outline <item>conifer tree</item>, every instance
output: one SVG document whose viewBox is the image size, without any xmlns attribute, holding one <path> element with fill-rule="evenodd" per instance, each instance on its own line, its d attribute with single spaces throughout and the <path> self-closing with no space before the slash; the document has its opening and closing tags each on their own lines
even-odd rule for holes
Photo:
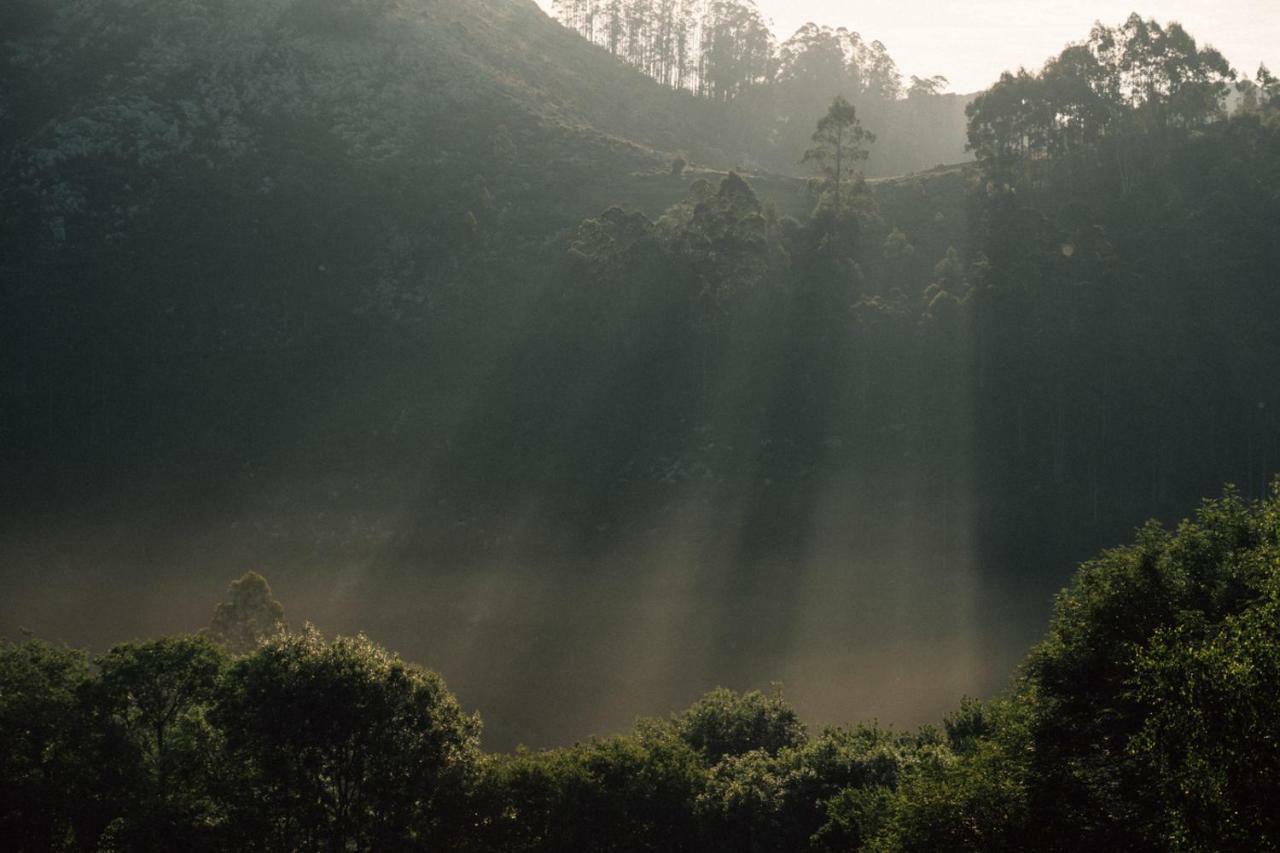
<svg viewBox="0 0 1280 853">
<path fill-rule="evenodd" d="M 827 179 L 827 185 L 832 194 L 835 214 L 839 216 L 842 210 L 842 187 L 851 175 L 857 175 L 857 164 L 869 156 L 867 145 L 875 142 L 875 136 L 861 127 L 855 107 L 839 95 L 833 101 L 826 115 L 819 121 L 812 139 L 814 146 L 806 152 L 802 162 L 815 165 Z"/>
</svg>

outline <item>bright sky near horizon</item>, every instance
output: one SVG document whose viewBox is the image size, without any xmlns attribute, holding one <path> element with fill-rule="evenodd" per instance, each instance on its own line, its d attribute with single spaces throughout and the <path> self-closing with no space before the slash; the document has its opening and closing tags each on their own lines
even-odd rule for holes
<svg viewBox="0 0 1280 853">
<path fill-rule="evenodd" d="M 1179 20 L 1198 41 L 1216 46 L 1237 70 L 1252 77 L 1260 61 L 1280 70 L 1280 0 L 1057 0 L 756 0 L 760 8 L 772 20 L 775 33 L 784 39 L 807 21 L 849 27 L 867 39 L 883 41 L 905 75 L 944 74 L 951 82 L 951 91 L 968 92 L 984 89 L 996 80 L 1001 72 L 1022 66 L 1037 68 L 1069 42 L 1083 40 L 1096 19 L 1108 24 L 1121 23 L 1133 10 L 1163 22 Z M 552 0 L 536 0 L 549 10 Z"/>
</svg>

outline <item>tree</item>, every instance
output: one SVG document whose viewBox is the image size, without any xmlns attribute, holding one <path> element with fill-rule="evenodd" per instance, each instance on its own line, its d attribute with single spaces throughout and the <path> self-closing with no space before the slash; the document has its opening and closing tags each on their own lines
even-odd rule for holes
<svg viewBox="0 0 1280 853">
<path fill-rule="evenodd" d="M 484 768 L 478 799 L 483 829 L 477 837 L 477 850 L 564 851 L 627 853 L 704 850 L 697 840 L 693 806 L 706 774 L 699 755 L 675 735 L 670 726 L 653 721 L 640 721 L 634 733 L 576 745 L 570 748 L 533 752 L 524 750 L 496 758 Z"/>
<path fill-rule="evenodd" d="M 564 24 L 665 85 L 691 89 L 707 98 L 728 101 L 753 86 L 769 82 L 774 59 L 772 32 L 754 0 L 553 0 L 554 15 Z"/>
<path fill-rule="evenodd" d="M 871 850 L 892 850 L 898 853 L 930 853 L 943 850 L 958 853 L 996 853 L 1046 848 L 1024 845 L 1022 838 L 1026 817 L 1025 763 L 1021 756 L 1027 751 L 1022 743 L 1011 748 L 1004 738 L 978 741 L 969 755 L 957 756 L 942 745 L 921 749 L 910 772 L 906 774 L 896 796 L 889 799 L 890 813 L 881 817 L 883 822 Z"/>
<path fill-rule="evenodd" d="M 1134 682 L 1138 696 L 1153 710 L 1130 748 L 1151 771 L 1149 777 L 1160 791 L 1163 815 L 1159 829 L 1171 850 L 1251 849 L 1260 851 L 1280 849 L 1280 824 L 1274 806 L 1280 794 L 1280 713 L 1275 700 L 1275 687 L 1280 679 L 1280 579 L 1272 576 L 1262 597 L 1211 627 L 1195 624 L 1162 629 L 1136 659 Z"/>
<path fill-rule="evenodd" d="M 912 75 L 910 79 L 911 83 L 907 91 L 907 98 L 913 98 L 937 96 L 945 90 L 949 84 L 949 79 L 942 75 L 936 75 L 925 78 Z"/>
<path fill-rule="evenodd" d="M 227 601 L 219 604 L 210 624 L 202 633 L 234 654 L 247 654 L 257 647 L 263 639 L 279 634 L 284 628 L 284 608 L 274 597 L 270 586 L 265 577 L 252 570 L 230 584 Z"/>
<path fill-rule="evenodd" d="M 1246 76 L 1237 81 L 1235 88 L 1241 97 L 1239 109 L 1244 113 L 1256 112 L 1260 105 L 1259 97 L 1260 87 Z"/>
<path fill-rule="evenodd" d="M 850 171 L 857 175 L 856 164 L 869 156 L 866 145 L 875 142 L 875 136 L 861 127 L 855 108 L 843 96 L 837 96 L 833 101 L 826 115 L 819 121 L 812 140 L 815 145 L 805 153 L 802 163 L 813 164 L 827 179 L 827 184 L 833 196 L 834 214 L 839 217 L 842 211 L 842 188 Z"/>
<path fill-rule="evenodd" d="M 752 0 L 709 0 L 701 22 L 698 93 L 714 100 L 727 101 L 734 99 L 753 86 L 768 82 L 773 64 L 773 37 L 764 18 Z"/>
<path fill-rule="evenodd" d="M 227 653 L 206 637 L 181 637 L 116 646 L 96 661 L 100 675 L 92 689 L 95 730 L 112 751 L 108 759 L 104 750 L 98 757 L 100 772 L 122 776 L 129 790 L 119 792 L 122 810 L 110 830 L 111 843 L 130 849 L 160 851 L 197 846 L 207 835 L 217 810 L 210 799 L 216 738 L 205 717 L 227 662 Z"/>
<path fill-rule="evenodd" d="M 675 720 L 676 729 L 684 740 L 701 753 L 709 764 L 717 763 L 727 755 L 741 755 L 754 750 L 775 753 L 785 747 L 798 745 L 805 740 L 805 729 L 794 710 L 785 702 L 779 690 L 767 695 L 757 691 L 740 694 L 725 688 L 718 688 L 705 695 Z"/>
<path fill-rule="evenodd" d="M 855 94 L 861 94 L 860 70 L 857 59 L 864 47 L 860 34 L 841 28 L 835 29 L 810 22 L 802 26 L 779 47 L 777 82 L 784 84 L 795 84 L 796 94 L 801 94 L 804 89 L 816 90 L 818 98 L 830 97 L 833 91 L 851 90 Z"/>
<path fill-rule="evenodd" d="M 118 645 L 97 660 L 99 688 L 108 711 L 115 714 L 142 752 L 155 764 L 163 783 L 165 758 L 169 747 L 169 735 L 190 710 L 211 700 L 225 661 L 225 655 L 212 641 L 202 637 L 187 637 Z"/>
<path fill-rule="evenodd" d="M 1072 586 L 1059 597 L 1048 635 L 1029 657 L 1019 695 L 1028 710 L 1032 751 L 1029 806 L 1046 833 L 1034 849 L 1203 850 L 1257 848 L 1243 840 L 1274 838 L 1276 824 L 1269 806 L 1277 790 L 1278 724 L 1271 695 L 1280 666 L 1275 654 L 1277 569 L 1280 565 L 1280 491 L 1268 501 L 1248 505 L 1231 489 L 1223 499 L 1205 502 L 1196 516 L 1171 533 L 1153 523 L 1143 528 L 1135 545 L 1109 551 L 1081 567 Z"/>
<path fill-rule="evenodd" d="M 275 636 L 232 666 L 213 717 L 226 739 L 228 756 L 243 774 L 231 797 L 232 827 L 244 848 L 307 850 L 404 850 L 416 839 L 430 845 L 450 828 L 447 805 L 455 793 L 465 789 L 478 758 L 479 719 L 464 713 L 439 675 L 406 663 L 362 636 L 326 640 L 310 625 L 301 633 Z"/>
<path fill-rule="evenodd" d="M 1265 108 L 1280 109 L 1280 79 L 1270 72 L 1265 64 L 1260 64 L 1256 74 L 1256 83 L 1260 105 Z"/>
<path fill-rule="evenodd" d="M 1095 26 L 1086 42 L 1070 46 L 1036 73 L 1021 70 L 1016 74 L 1005 72 L 995 86 L 975 99 L 965 111 L 969 117 L 969 146 L 992 175 L 1013 183 L 1016 164 L 1025 178 L 1038 174 L 1046 161 L 1082 149 L 1085 162 L 1111 158 L 1117 162 L 1122 194 L 1131 189 L 1133 171 L 1151 158 L 1152 143 L 1205 126 L 1220 115 L 1228 84 L 1236 75 L 1222 55 L 1210 47 L 1202 47 L 1176 22 L 1165 27 L 1134 14 L 1118 27 Z M 1097 158 L 1097 148 L 1104 143 L 1110 144 L 1109 158 Z"/>
<path fill-rule="evenodd" d="M 46 851 L 58 848 L 72 830 L 74 803 L 72 780 L 77 772 L 77 763 L 86 759 L 74 739 L 81 728 L 79 694 L 90 675 L 85 654 L 32 640 L 16 643 L 0 639 L 0 777 L 0 845 L 15 851 Z"/>
</svg>

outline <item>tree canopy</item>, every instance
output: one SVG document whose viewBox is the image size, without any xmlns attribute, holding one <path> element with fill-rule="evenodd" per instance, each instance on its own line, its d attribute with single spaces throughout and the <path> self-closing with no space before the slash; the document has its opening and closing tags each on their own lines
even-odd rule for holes
<svg viewBox="0 0 1280 853">
<path fill-rule="evenodd" d="M 869 725 L 809 732 L 780 692 L 714 690 L 668 719 L 642 719 L 627 733 L 556 749 L 484 755 L 478 750 L 479 719 L 463 712 L 438 675 L 406 663 L 363 637 L 325 639 L 313 628 L 278 636 L 234 661 L 205 638 L 173 638 L 117 646 L 89 667 L 83 655 L 33 640 L 0 645 L 1 833 L 13 850 L 329 850 L 338 849 L 500 851 L 878 851 L 1275 850 L 1279 718 L 1272 693 L 1280 668 L 1280 486 L 1278 481 L 1268 499 L 1247 503 L 1231 488 L 1172 530 L 1151 522 L 1128 544 L 1088 560 L 1058 598 L 1048 631 L 1006 693 L 985 703 L 967 699 L 938 725 L 900 733 Z"/>
</svg>

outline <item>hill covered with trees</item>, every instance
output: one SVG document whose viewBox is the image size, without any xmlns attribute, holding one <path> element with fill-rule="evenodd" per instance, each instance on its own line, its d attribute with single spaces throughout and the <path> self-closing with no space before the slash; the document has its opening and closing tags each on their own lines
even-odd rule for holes
<svg viewBox="0 0 1280 853">
<path fill-rule="evenodd" d="M 694 93 L 705 102 L 725 105 L 723 112 L 701 109 L 699 114 L 726 122 L 747 154 L 739 163 L 792 173 L 807 140 L 809 123 L 834 96 L 846 97 L 874 127 L 885 144 L 869 153 L 868 175 L 895 175 L 968 159 L 964 145 L 964 108 L 969 96 L 943 94 L 949 82 L 941 75 L 904 80 L 886 46 L 849 29 L 809 23 L 779 42 L 753 0 L 628 0 L 558 0 L 553 5 L 560 20 L 588 40 L 665 85 Z"/>
<path fill-rule="evenodd" d="M 877 180 L 858 173 L 907 150 L 897 116 L 940 96 L 876 91 L 893 80 L 886 53 L 849 32 L 808 28 L 778 47 L 748 84 L 710 83 L 718 65 L 674 73 L 591 30 L 586 38 L 518 0 L 134 2 L 6 3 L 0 105 L 8 129 L 0 156 L 0 426 L 6 474 L 2 621 L 84 645 L 178 631 L 227 565 L 266 565 L 326 630 L 368 627 L 387 645 L 446 670 L 466 704 L 485 708 L 496 745 L 560 743 L 686 704 L 712 684 L 759 685 L 783 676 L 809 719 L 938 717 L 962 692 L 994 689 L 1042 626 L 1048 601 L 1074 564 L 1152 516 L 1171 520 L 1226 481 L 1259 498 L 1280 457 L 1274 365 L 1280 153 L 1275 80 L 1261 72 L 1226 113 L 1234 70 L 1179 27 L 1138 18 L 1093 31 L 1040 70 L 1010 73 L 969 105 L 967 130 L 977 163 Z"/>
</svg>

